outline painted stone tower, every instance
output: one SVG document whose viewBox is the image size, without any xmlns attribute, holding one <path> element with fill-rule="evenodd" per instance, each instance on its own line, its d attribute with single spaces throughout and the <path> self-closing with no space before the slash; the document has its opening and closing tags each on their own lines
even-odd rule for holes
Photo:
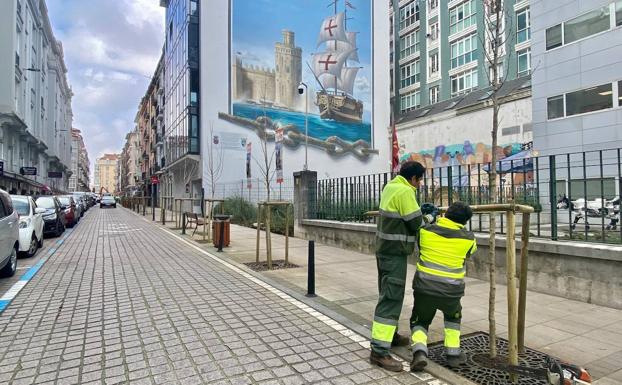
<svg viewBox="0 0 622 385">
<path fill-rule="evenodd" d="M 276 43 L 275 48 L 275 60 L 276 70 L 275 77 L 276 83 L 275 104 L 280 107 L 290 108 L 294 108 L 296 103 L 297 91 L 298 86 L 302 79 L 302 49 L 295 46 L 295 37 L 294 32 L 286 30 L 282 30 L 283 42 Z"/>
</svg>

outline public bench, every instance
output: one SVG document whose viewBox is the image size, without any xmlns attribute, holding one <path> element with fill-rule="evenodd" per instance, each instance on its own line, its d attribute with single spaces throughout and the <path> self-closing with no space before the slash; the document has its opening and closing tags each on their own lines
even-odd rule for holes
<svg viewBox="0 0 622 385">
<path fill-rule="evenodd" d="M 201 216 L 196 213 L 189 212 L 185 212 L 186 222 L 189 226 L 194 225 L 194 230 L 192 234 L 193 237 L 199 227 L 197 226 L 205 226 L 205 221 L 204 221 L 202 216 Z"/>
</svg>

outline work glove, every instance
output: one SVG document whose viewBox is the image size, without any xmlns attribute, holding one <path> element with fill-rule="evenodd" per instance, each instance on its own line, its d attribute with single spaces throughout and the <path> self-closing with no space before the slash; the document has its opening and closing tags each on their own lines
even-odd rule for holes
<svg viewBox="0 0 622 385">
<path fill-rule="evenodd" d="M 430 203 L 425 203 L 421 206 L 421 210 L 423 217 L 423 221 L 428 224 L 434 223 L 439 213 L 439 210 L 434 204 Z"/>
</svg>

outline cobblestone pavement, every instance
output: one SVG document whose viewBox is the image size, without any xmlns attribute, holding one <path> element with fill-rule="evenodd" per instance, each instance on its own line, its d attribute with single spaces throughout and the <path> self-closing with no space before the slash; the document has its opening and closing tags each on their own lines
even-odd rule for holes
<svg viewBox="0 0 622 385">
<path fill-rule="evenodd" d="M 0 383 L 19 384 L 267 384 L 420 384 L 442 384 L 427 374 L 416 376 L 406 372 L 396 375 L 371 366 L 368 362 L 368 341 L 345 327 L 240 269 L 205 253 L 124 209 L 94 209 L 80 224 L 0 316 Z"/>
</svg>

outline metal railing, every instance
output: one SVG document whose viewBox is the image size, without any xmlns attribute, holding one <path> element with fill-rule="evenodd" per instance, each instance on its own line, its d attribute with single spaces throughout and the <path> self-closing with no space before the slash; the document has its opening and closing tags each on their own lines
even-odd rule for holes
<svg viewBox="0 0 622 385">
<path fill-rule="evenodd" d="M 622 177 L 621 149 L 604 150 L 532 157 L 530 152 L 497 161 L 497 188 L 492 192 L 489 186 L 489 170 L 493 169 L 491 163 L 475 164 L 459 164 L 428 169 L 422 185 L 417 192 L 419 202 L 430 202 L 442 207 L 458 200 L 471 204 L 513 203 L 531 206 L 535 211 L 530 229 L 531 235 L 558 240 L 580 240 L 607 243 L 622 243 L 622 229 L 619 212 Z M 310 186 L 309 217 L 315 219 L 370 223 L 376 220 L 365 215 L 366 211 L 378 210 L 383 187 L 394 177 L 389 173 L 376 174 L 319 180 Z M 488 214 L 476 214 L 468 225 L 472 231 L 488 231 Z M 507 225 L 502 216 L 497 223 L 496 232 L 504 235 Z"/>
</svg>

